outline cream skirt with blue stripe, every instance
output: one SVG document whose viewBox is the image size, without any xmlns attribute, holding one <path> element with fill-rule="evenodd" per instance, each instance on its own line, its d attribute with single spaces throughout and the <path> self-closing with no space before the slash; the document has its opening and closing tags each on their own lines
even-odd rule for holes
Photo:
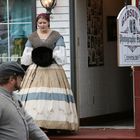
<svg viewBox="0 0 140 140">
<path fill-rule="evenodd" d="M 75 102 L 72 91 L 70 87 L 66 76 L 64 71 L 62 67 L 57 65 L 58 64 L 52 64 L 51 66 L 47 67 L 38 67 L 34 64 L 32 64 L 28 69 L 24 77 L 19 94 L 22 102 L 25 109 L 33 118 L 39 126 L 40 127 L 48 129 L 52 129 L 67 130 L 77 131 L 79 126 L 77 113 L 76 109 Z"/>
</svg>

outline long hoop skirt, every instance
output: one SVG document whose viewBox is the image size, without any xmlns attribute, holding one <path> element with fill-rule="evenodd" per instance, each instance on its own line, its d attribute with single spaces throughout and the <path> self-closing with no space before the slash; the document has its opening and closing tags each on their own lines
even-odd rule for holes
<svg viewBox="0 0 140 140">
<path fill-rule="evenodd" d="M 25 109 L 33 118 L 40 128 L 41 127 L 47 129 L 51 129 L 68 130 L 77 131 L 79 126 L 78 118 L 73 94 L 71 89 L 64 71 L 62 67 L 56 64 L 52 64 L 51 66 L 47 67 L 40 67 L 35 64 L 31 64 L 33 65 L 30 65 L 25 75 L 21 85 L 21 89 L 19 93 L 22 103 Z"/>
</svg>

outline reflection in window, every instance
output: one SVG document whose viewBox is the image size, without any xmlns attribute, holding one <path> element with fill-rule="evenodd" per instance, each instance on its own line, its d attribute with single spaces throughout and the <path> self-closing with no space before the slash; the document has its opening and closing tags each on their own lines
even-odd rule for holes
<svg viewBox="0 0 140 140">
<path fill-rule="evenodd" d="M 25 44 L 27 40 L 28 35 L 32 32 L 32 7 L 31 0 L 0 0 L 0 63 L 4 61 L 15 60 L 15 61 L 19 60 L 22 54 Z"/>
</svg>

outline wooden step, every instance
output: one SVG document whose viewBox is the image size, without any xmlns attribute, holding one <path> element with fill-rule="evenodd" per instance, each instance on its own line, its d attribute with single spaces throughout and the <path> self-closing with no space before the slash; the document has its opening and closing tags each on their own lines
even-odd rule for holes
<svg viewBox="0 0 140 140">
<path fill-rule="evenodd" d="M 140 136 L 136 136 L 135 131 L 135 129 L 123 129 L 107 128 L 80 128 L 78 132 L 74 134 L 58 134 L 48 135 L 50 139 L 51 140 L 140 140 Z"/>
</svg>

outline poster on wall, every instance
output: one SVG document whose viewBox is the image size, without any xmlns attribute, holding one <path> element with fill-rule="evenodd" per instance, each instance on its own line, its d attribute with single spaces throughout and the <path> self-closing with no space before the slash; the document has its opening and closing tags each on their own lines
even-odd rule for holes
<svg viewBox="0 0 140 140">
<path fill-rule="evenodd" d="M 121 10 L 117 18 L 117 40 L 118 58 L 118 66 L 140 66 L 140 16 L 139 9 L 136 7 L 131 5 L 127 5 Z"/>
<path fill-rule="evenodd" d="M 88 54 L 88 65 L 89 67 L 96 66 L 100 66 L 104 64 L 104 60 L 103 45 L 103 4 L 102 0 L 87 0 L 87 38 Z"/>
</svg>

